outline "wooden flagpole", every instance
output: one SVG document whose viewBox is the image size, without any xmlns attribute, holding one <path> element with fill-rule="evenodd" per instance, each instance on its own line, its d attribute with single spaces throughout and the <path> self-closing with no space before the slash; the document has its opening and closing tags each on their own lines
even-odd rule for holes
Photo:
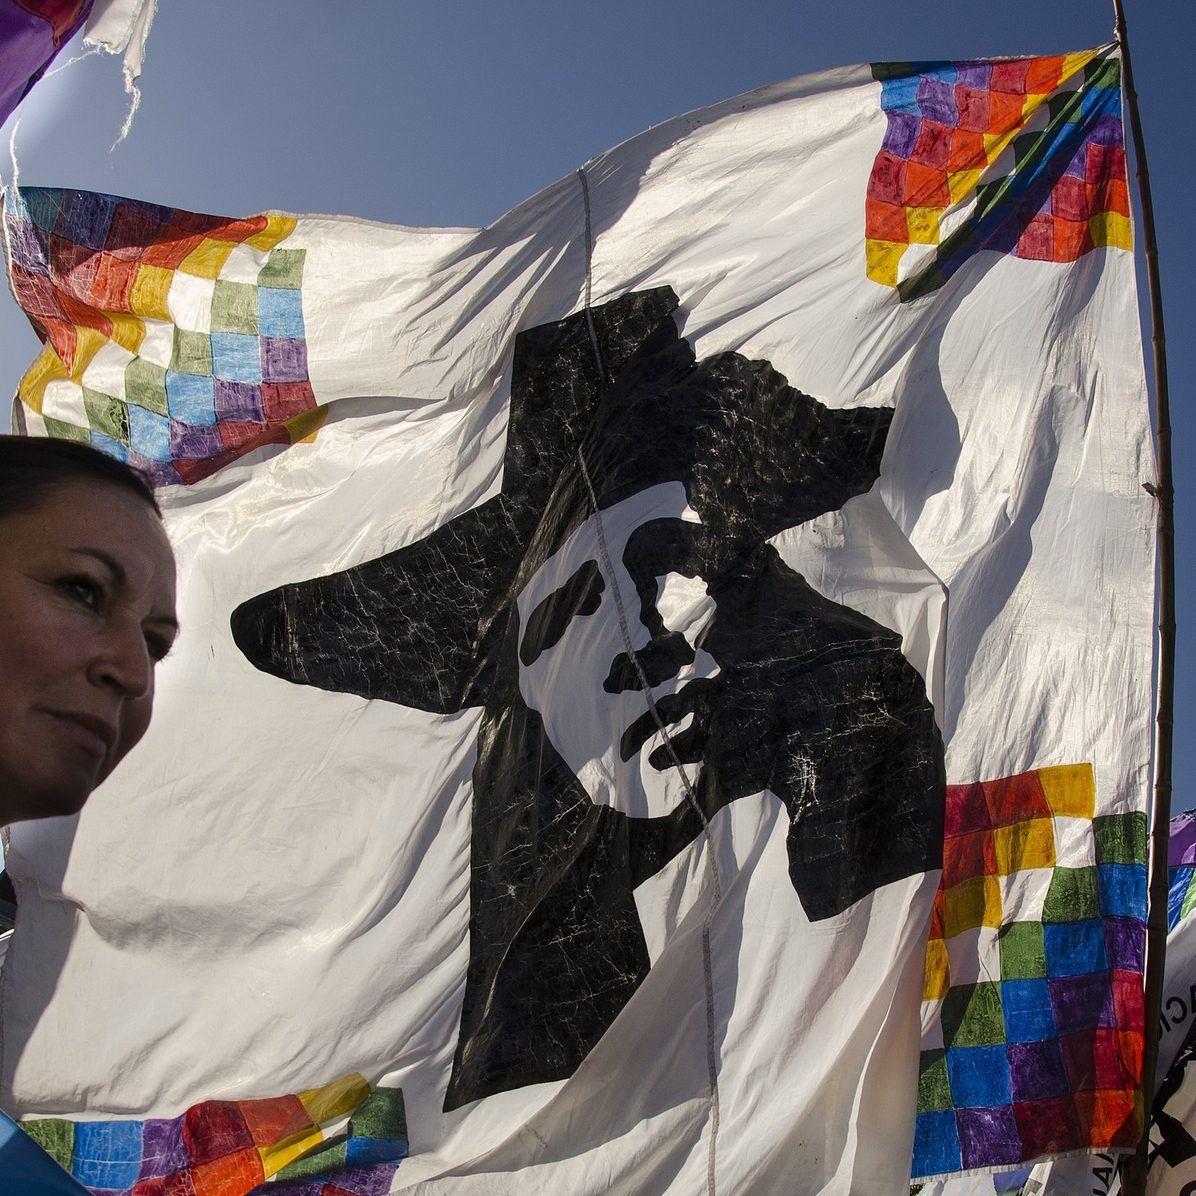
<svg viewBox="0 0 1196 1196">
<path fill-rule="evenodd" d="M 1145 1047 L 1142 1082 L 1143 1132 L 1137 1151 L 1123 1169 L 1124 1196 L 1145 1196 L 1149 1129 L 1156 1078 L 1167 931 L 1169 827 L 1171 806 L 1174 708 L 1175 618 L 1174 508 L 1171 456 L 1171 434 L 1165 334 L 1158 266 L 1158 253 L 1148 167 L 1133 76 L 1122 0 L 1113 0 L 1116 38 L 1120 48 L 1125 97 L 1135 157 L 1150 309 L 1154 375 L 1157 482 L 1147 488 L 1156 500 L 1159 600 L 1154 803 L 1152 810 L 1145 996 Z"/>
</svg>

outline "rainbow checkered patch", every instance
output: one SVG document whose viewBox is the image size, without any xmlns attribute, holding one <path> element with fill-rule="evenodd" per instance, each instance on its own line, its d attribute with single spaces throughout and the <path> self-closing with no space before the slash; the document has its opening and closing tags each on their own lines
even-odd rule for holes
<svg viewBox="0 0 1196 1196">
<path fill-rule="evenodd" d="M 923 1037 L 913 1176 L 922 1177 L 966 1169 L 1012 1166 L 1049 1154 L 1083 1149 L 1133 1147 L 1139 1134 L 1141 1109 L 1137 1099 L 1144 1039 L 1143 982 L 1146 906 L 1146 821 L 1142 813 L 1096 815 L 1094 774 L 1088 764 L 1045 768 L 994 781 L 948 786 L 943 871 L 927 947 L 922 1019 Z"/>
<path fill-rule="evenodd" d="M 271 1099 L 203 1102 L 172 1119 L 77 1122 L 61 1119 L 24 1121 L 21 1127 L 82 1184 L 96 1196 L 246 1196 L 266 1179 L 273 1179 L 268 1191 L 283 1196 L 379 1196 L 390 1191 L 396 1168 L 410 1151 L 401 1089 L 371 1088 L 360 1074 L 352 1074 L 322 1088 Z"/>
<path fill-rule="evenodd" d="M 199 215 L 108 195 L 32 187 L 7 193 L 4 213 L 14 291 L 47 346 L 20 384 L 16 414 L 22 430 L 84 441 L 139 468 L 157 484 L 192 483 L 253 448 L 270 443 L 290 443 L 313 434 L 322 419 L 309 379 L 301 286 L 306 251 L 284 245 L 297 223 L 289 216 L 265 215 L 239 220 Z"/>
<path fill-rule="evenodd" d="M 981 249 L 1044 262 L 1071 262 L 1097 247 L 1133 248 L 1121 113 L 1120 63 L 1111 49 L 1069 55 L 973 63 L 875 64 L 872 73 L 882 83 L 881 104 L 887 119 L 886 132 L 869 177 L 865 209 L 867 275 L 877 282 L 897 289 L 902 300 L 913 299 L 937 289 Z"/>
</svg>

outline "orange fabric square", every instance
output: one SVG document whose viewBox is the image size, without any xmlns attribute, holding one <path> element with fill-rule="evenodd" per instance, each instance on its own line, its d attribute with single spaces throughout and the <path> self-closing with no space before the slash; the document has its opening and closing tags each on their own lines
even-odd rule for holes
<svg viewBox="0 0 1196 1196">
<path fill-rule="evenodd" d="M 206 235 L 213 239 L 240 243 L 264 231 L 267 225 L 267 218 L 261 215 L 252 218 L 228 221 L 208 230 Z"/>
<path fill-rule="evenodd" d="M 994 92 L 989 95 L 990 116 L 989 131 L 995 133 L 1004 133 L 1021 127 L 1023 123 L 1022 106 L 1025 98 L 1020 94 L 1009 94 Z"/>
<path fill-rule="evenodd" d="M 933 167 L 911 161 L 905 165 L 905 184 L 902 202 L 907 206 L 945 208 L 950 202 L 950 197 L 945 170 L 939 167 Z"/>
<path fill-rule="evenodd" d="M 1040 94 L 1049 93 L 1057 88 L 1061 79 L 1064 61 L 1064 56 L 1049 56 L 1028 60 L 1025 81 L 1025 89 L 1029 92 Z"/>
<path fill-rule="evenodd" d="M 1102 184 L 1089 185 L 1090 202 L 1090 213 L 1115 212 L 1125 217 L 1129 217 L 1129 200 L 1128 189 L 1125 181 L 1117 178 L 1109 178 Z"/>
<path fill-rule="evenodd" d="M 866 200 L 866 237 L 893 242 L 907 242 L 907 228 L 904 209 L 896 205 L 868 196 Z"/>
<path fill-rule="evenodd" d="M 191 1167 L 191 1178 L 196 1196 L 242 1196 L 264 1180 L 265 1176 L 260 1157 L 256 1149 L 249 1148 Z"/>
<path fill-rule="evenodd" d="M 1053 230 L 1052 235 L 1055 261 L 1062 262 L 1074 261 L 1093 248 L 1088 219 L 1080 221 L 1057 217 L 1053 218 Z"/>
<path fill-rule="evenodd" d="M 293 1094 L 277 1098 L 241 1101 L 237 1103 L 253 1142 L 256 1146 L 268 1146 L 312 1129 L 314 1124 L 300 1101 Z"/>
<path fill-rule="evenodd" d="M 161 241 L 147 247 L 143 259 L 148 264 L 174 270 L 200 243 L 202 238 L 196 234 Z"/>
<path fill-rule="evenodd" d="M 1140 1106 L 1135 1092 L 1109 1090 L 1076 1094 L 1075 1102 L 1082 1126 L 1087 1127 L 1089 1141 L 1094 1147 L 1117 1146 L 1135 1146 L 1139 1136 L 1142 1118 Z"/>
<path fill-rule="evenodd" d="M 981 783 L 990 814 L 991 824 L 995 827 L 1041 817 L 1049 817 L 1051 813 L 1036 772 L 1031 771 L 1000 779 Z"/>
<path fill-rule="evenodd" d="M 96 306 L 109 311 L 125 313 L 132 311 L 131 295 L 139 268 L 139 264 L 118 258 L 106 252 L 100 255 L 100 263 L 91 291 L 91 300 Z"/>
<path fill-rule="evenodd" d="M 59 298 L 65 317 L 74 325 L 96 330 L 106 337 L 111 335 L 112 325 L 105 315 L 89 304 L 76 300 L 72 296 L 59 292 Z"/>
<path fill-rule="evenodd" d="M 943 885 L 946 889 L 977 876 L 994 874 L 997 870 L 992 831 L 982 830 L 944 840 Z"/>
<path fill-rule="evenodd" d="M 1054 826 L 1052 818 L 1030 820 L 996 829 L 993 834 L 996 868 L 999 875 L 1006 876 L 1025 870 L 1054 867 L 1055 863 Z"/>
<path fill-rule="evenodd" d="M 947 163 L 949 170 L 954 171 L 973 169 L 982 169 L 987 163 L 983 137 L 980 132 L 957 128 L 952 139 Z"/>
</svg>

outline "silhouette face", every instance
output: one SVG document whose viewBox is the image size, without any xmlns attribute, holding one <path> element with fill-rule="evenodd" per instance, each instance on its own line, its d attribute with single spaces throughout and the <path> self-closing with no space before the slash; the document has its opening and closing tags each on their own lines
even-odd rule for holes
<svg viewBox="0 0 1196 1196">
<path fill-rule="evenodd" d="M 540 714 L 553 745 L 594 801 L 635 817 L 664 816 L 685 800 L 685 786 L 665 742 L 661 723 L 671 739 L 693 733 L 703 691 L 720 671 L 717 663 L 700 645 L 716 611 L 698 568 L 703 529 L 679 482 L 656 485 L 590 517 L 537 572 L 518 598 L 520 637 L 520 687 L 525 703 Z M 698 766 L 686 765 L 689 782 L 695 784 Z"/>
</svg>

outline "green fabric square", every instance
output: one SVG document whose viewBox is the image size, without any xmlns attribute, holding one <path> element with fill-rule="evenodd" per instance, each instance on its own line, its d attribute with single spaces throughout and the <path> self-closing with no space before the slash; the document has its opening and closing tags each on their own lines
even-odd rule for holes
<svg viewBox="0 0 1196 1196">
<path fill-rule="evenodd" d="M 301 289 L 305 250 L 299 249 L 275 249 L 269 255 L 258 275 L 258 285 L 280 289 Z"/>
<path fill-rule="evenodd" d="M 402 1089 L 378 1088 L 373 1091 L 351 1117 L 349 1123 L 349 1136 L 395 1141 L 407 1139 L 407 1130 Z"/>
<path fill-rule="evenodd" d="M 948 1048 L 983 1046 L 1005 1043 L 1004 1018 L 999 983 L 984 982 L 973 985 L 964 985 L 951 988 L 944 999 L 941 1016 L 945 1042 Z"/>
<path fill-rule="evenodd" d="M 61 1166 L 69 1172 L 72 1165 L 75 1127 L 72 1121 L 61 1119 L 40 1119 L 21 1123 L 21 1128 L 48 1154 Z"/>
<path fill-rule="evenodd" d="M 946 1060 L 946 1052 L 942 1050 L 930 1050 L 921 1052 L 917 1111 L 921 1113 L 951 1109 L 953 1105 Z"/>
<path fill-rule="evenodd" d="M 208 334 L 189 331 L 176 327 L 174 331 L 174 342 L 170 369 L 177 373 L 205 376 L 212 376 L 211 340 Z"/>
<path fill-rule="evenodd" d="M 127 410 L 121 401 L 104 393 L 84 387 L 83 392 L 84 405 L 90 427 L 95 431 L 127 445 L 129 440 Z"/>
<path fill-rule="evenodd" d="M 1095 851 L 1097 864 L 1144 864 L 1147 859 L 1147 827 L 1145 813 L 1130 813 L 1097 817 L 1093 821 L 1096 846 Z"/>
<path fill-rule="evenodd" d="M 1022 979 L 1043 979 L 1047 974 L 1042 923 L 1033 922 L 1017 922 L 1002 927 L 998 933 L 998 941 L 1000 946 L 1001 976 L 1003 980 Z"/>
<path fill-rule="evenodd" d="M 310 1177 L 343 1170 L 346 1162 L 346 1139 L 343 1135 L 322 1144 L 311 1152 L 297 1159 L 276 1173 L 279 1180 Z"/>
<path fill-rule="evenodd" d="M 216 332 L 229 332 L 259 335 L 257 286 L 220 280 L 215 280 L 211 312 L 211 331 Z"/>
<path fill-rule="evenodd" d="M 136 405 L 164 416 L 169 415 L 165 382 L 166 369 L 142 358 L 135 358 L 125 368 L 125 389 L 127 401 Z"/>
<path fill-rule="evenodd" d="M 1044 905 L 1043 922 L 1048 923 L 1065 923 L 1092 919 L 1100 916 L 1100 910 L 1095 867 L 1073 868 L 1058 868 L 1054 869 Z"/>
<path fill-rule="evenodd" d="M 88 429 L 47 416 L 44 420 L 47 433 L 50 437 L 69 440 L 84 444 L 90 445 L 90 435 Z"/>
</svg>

